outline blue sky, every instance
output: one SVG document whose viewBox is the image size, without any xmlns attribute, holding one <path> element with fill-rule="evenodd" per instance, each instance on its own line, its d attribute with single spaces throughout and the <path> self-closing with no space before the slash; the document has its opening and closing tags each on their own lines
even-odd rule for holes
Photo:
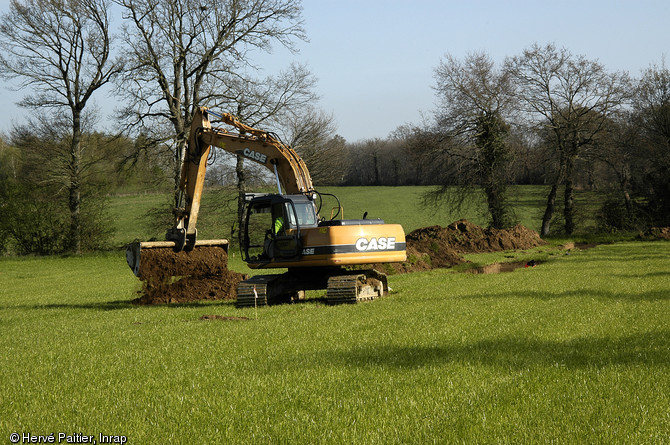
<svg viewBox="0 0 670 445">
<path fill-rule="evenodd" d="M 552 42 L 573 52 L 598 60 L 610 70 L 625 70 L 637 77 L 644 68 L 670 55 L 670 3 L 666 0 L 609 1 L 599 0 L 526 1 L 518 0 L 443 1 L 429 0 L 400 1 L 390 0 L 303 0 L 304 18 L 309 42 L 299 44 L 300 54 L 292 54 L 279 48 L 260 60 L 268 74 L 278 71 L 293 61 L 303 62 L 318 79 L 317 92 L 321 96 L 320 107 L 335 116 L 339 134 L 349 141 L 386 137 L 401 124 L 421 122 L 421 112 L 429 114 L 434 107 L 433 71 L 445 53 L 460 57 L 472 51 L 487 51 L 498 63 L 536 42 L 542 44 Z M 0 131 L 8 131 L 13 119 L 19 118 L 23 112 L 13 105 L 21 96 L 8 92 L 3 84 L 0 88 Z M 103 111 L 112 98 L 98 97 L 96 101 Z M 7 11 L 8 0 L 0 0 L 0 12 Z"/>
</svg>

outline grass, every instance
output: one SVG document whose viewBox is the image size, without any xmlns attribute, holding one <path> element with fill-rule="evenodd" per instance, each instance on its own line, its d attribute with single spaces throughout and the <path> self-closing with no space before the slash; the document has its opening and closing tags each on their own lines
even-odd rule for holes
<svg viewBox="0 0 670 445">
<path fill-rule="evenodd" d="M 169 202 L 169 194 L 149 193 L 144 194 L 116 196 L 110 198 L 108 205 L 108 212 L 110 216 L 110 224 L 114 226 L 115 232 L 113 241 L 114 245 L 118 246 L 129 243 L 135 238 L 144 239 L 155 235 L 150 231 L 147 213 L 153 208 L 157 208 L 164 205 L 166 206 L 166 214 L 170 214 L 167 205 Z"/>
<path fill-rule="evenodd" d="M 139 286 L 119 253 L 63 258 L 1 258 L 0 267 L 0 437 L 4 440 L 13 432 L 47 435 L 51 432 L 125 434 L 132 443 L 670 443 L 670 242 L 625 242 L 554 256 L 536 267 L 497 275 L 460 274 L 442 270 L 390 277 L 394 295 L 370 303 L 330 307 L 315 302 L 266 308 L 237 310 L 230 302 L 214 302 L 172 306 L 136 307 L 128 304 Z M 250 318 L 237 321 L 202 321 L 199 317 L 209 314 Z"/>
<path fill-rule="evenodd" d="M 333 187 L 319 188 L 319 191 L 337 195 L 344 209 L 344 217 L 352 219 L 361 218 L 366 211 L 369 218 L 379 217 L 390 223 L 400 223 L 407 233 L 419 228 L 437 224 L 445 226 L 458 219 L 465 218 L 481 226 L 486 226 L 488 222 L 484 212 L 485 206 L 484 201 L 470 203 L 459 211 L 450 210 L 446 206 L 434 207 L 426 207 L 422 205 L 422 196 L 434 187 L 416 187 Z M 153 208 L 164 206 L 169 222 L 169 194 L 152 194 L 115 196 L 110 198 L 109 205 L 110 223 L 115 227 L 115 234 L 112 240 L 112 246 L 120 247 L 136 239 L 146 240 L 152 238 L 163 239 L 164 229 L 156 230 L 149 227 L 149 218 L 146 213 Z M 228 208 L 225 202 L 234 195 L 223 190 L 210 189 L 203 194 L 203 202 L 198 224 L 199 238 L 230 238 L 230 228 L 236 217 L 236 204 Z M 520 223 L 535 230 L 539 230 L 545 197 L 545 188 L 538 186 L 510 186 L 510 199 Z M 331 207 L 336 205 L 334 200 L 326 198 L 322 211 L 323 216 L 329 217 Z M 588 194 L 579 194 L 580 201 L 587 199 Z M 582 221 L 589 227 L 593 225 L 593 220 Z"/>
</svg>

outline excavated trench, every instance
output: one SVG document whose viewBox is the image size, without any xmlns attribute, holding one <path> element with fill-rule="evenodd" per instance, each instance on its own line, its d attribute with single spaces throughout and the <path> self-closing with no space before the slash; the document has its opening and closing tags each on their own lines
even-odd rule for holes
<svg viewBox="0 0 670 445">
<path fill-rule="evenodd" d="M 495 263 L 479 267 L 468 269 L 465 272 L 476 274 L 495 274 L 500 273 L 511 272 L 517 269 L 522 268 L 531 268 L 536 266 L 540 264 L 540 262 L 535 260 L 527 262 L 525 261 L 517 262 L 513 262 Z"/>
</svg>

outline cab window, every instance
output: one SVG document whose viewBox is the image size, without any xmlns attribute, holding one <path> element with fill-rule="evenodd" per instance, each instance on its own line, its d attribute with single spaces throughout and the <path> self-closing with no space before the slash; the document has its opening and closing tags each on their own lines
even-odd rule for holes
<svg viewBox="0 0 670 445">
<path fill-rule="evenodd" d="M 300 226 L 309 226 L 317 224 L 315 211 L 313 203 L 309 202 L 303 202 L 301 203 L 294 203 L 295 208 Z M 292 224 L 295 225 L 295 223 L 292 212 L 290 212 L 291 219 Z"/>
</svg>

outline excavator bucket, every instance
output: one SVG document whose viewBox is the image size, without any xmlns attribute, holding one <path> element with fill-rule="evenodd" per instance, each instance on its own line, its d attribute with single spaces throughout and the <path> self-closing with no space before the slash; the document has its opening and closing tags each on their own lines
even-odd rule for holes
<svg viewBox="0 0 670 445">
<path fill-rule="evenodd" d="M 175 242 L 171 241 L 145 242 L 134 242 L 127 246 L 126 253 L 126 260 L 134 274 L 142 280 L 164 280 L 172 276 L 211 275 L 221 275 L 227 272 L 227 262 L 228 240 L 221 239 L 217 240 L 198 240 L 192 250 L 175 252 Z"/>
</svg>

